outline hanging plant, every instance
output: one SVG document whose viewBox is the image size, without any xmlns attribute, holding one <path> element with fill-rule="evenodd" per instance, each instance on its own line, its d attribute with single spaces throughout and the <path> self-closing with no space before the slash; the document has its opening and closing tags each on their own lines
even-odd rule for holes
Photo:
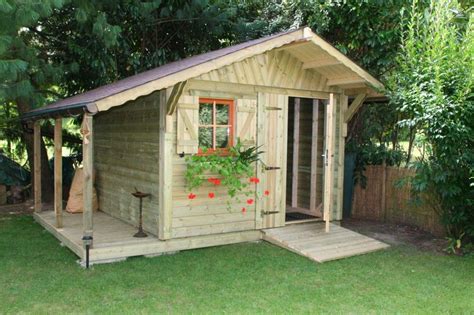
<svg viewBox="0 0 474 315">
<path fill-rule="evenodd" d="M 185 177 L 187 181 L 187 187 L 189 191 L 200 187 L 207 182 L 215 186 L 223 186 L 227 188 L 228 195 L 232 198 L 236 197 L 237 193 L 244 192 L 247 196 L 254 192 L 246 190 L 250 183 L 259 183 L 258 178 L 254 177 L 255 167 L 254 163 L 259 161 L 259 155 L 264 151 L 258 151 L 259 147 L 254 147 L 244 148 L 239 139 L 236 145 L 225 150 L 203 150 L 199 154 L 186 157 L 187 168 L 185 173 Z M 215 197 L 215 193 L 211 192 L 207 195 L 211 199 Z M 193 200 L 196 196 L 191 192 L 188 197 Z M 245 178 L 250 178 L 250 180 L 242 180 Z"/>
</svg>

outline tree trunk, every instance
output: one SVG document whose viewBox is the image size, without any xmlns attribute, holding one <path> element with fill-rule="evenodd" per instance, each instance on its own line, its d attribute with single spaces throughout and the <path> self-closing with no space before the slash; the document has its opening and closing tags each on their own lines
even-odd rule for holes
<svg viewBox="0 0 474 315">
<path fill-rule="evenodd" d="M 42 192 L 42 202 L 52 202 L 54 197 L 53 182 L 54 184 L 53 172 L 49 166 L 47 153 L 45 145 L 43 139 L 41 139 L 41 170 Z M 34 146 L 33 133 L 32 134 L 33 127 L 33 123 L 28 123 L 27 128 L 24 128 L 22 132 L 22 138 L 26 147 L 28 157 L 28 161 L 30 168 L 32 176 L 32 182 L 33 180 L 34 173 L 32 170 L 34 169 L 33 165 L 34 161 L 34 149 L 33 151 Z M 15 102 L 17 103 L 18 113 L 22 115 L 30 110 L 31 108 L 29 104 L 25 99 L 19 99 Z"/>
</svg>

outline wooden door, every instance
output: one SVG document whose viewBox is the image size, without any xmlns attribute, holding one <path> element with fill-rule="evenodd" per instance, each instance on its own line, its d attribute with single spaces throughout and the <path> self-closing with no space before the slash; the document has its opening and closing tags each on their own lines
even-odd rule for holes
<svg viewBox="0 0 474 315">
<path fill-rule="evenodd" d="M 334 197 L 334 161 L 335 140 L 336 128 L 336 100 L 334 94 L 331 93 L 326 107 L 325 118 L 325 135 L 324 148 L 325 148 L 323 156 L 324 157 L 323 176 L 324 176 L 323 213 L 324 220 L 326 224 L 326 231 L 329 232 L 329 223 L 331 219 L 331 215 Z"/>
<path fill-rule="evenodd" d="M 259 148 L 264 152 L 261 157 L 263 163 L 259 163 L 257 170 L 257 176 L 260 181 L 257 185 L 256 212 L 256 229 L 282 226 L 285 224 L 286 198 L 286 174 L 287 142 L 287 126 L 288 96 L 279 94 L 259 93 L 258 97 L 257 134 L 257 145 L 263 147 Z"/>
</svg>

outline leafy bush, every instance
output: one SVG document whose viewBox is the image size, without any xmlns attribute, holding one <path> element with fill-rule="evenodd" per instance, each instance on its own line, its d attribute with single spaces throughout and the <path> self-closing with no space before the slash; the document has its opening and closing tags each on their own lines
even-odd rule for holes
<svg viewBox="0 0 474 315">
<path fill-rule="evenodd" d="M 436 198 L 435 207 L 440 213 L 449 236 L 459 241 L 474 236 L 474 100 L 472 90 L 474 79 L 474 23 L 471 12 L 463 13 L 462 8 L 456 1 L 440 0 L 432 0 L 428 9 L 420 11 L 418 1 L 414 0 L 410 15 L 405 20 L 405 29 L 403 34 L 401 51 L 397 59 L 397 69 L 390 81 L 391 101 L 406 118 L 400 122 L 402 126 L 416 126 L 429 149 L 427 156 L 415 163 L 417 174 L 412 181 L 412 186 L 415 192 L 429 192 Z"/>
</svg>

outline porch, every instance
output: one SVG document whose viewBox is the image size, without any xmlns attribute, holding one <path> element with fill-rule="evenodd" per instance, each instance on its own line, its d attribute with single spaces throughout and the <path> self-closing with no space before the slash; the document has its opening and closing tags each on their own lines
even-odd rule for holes
<svg viewBox="0 0 474 315">
<path fill-rule="evenodd" d="M 163 241 L 150 234 L 145 238 L 136 238 L 132 236 L 138 230 L 133 226 L 128 224 L 101 211 L 93 212 L 94 226 L 94 235 L 93 246 L 90 250 L 89 256 L 90 264 L 105 263 L 124 260 L 129 257 L 138 256 L 154 256 L 183 250 L 245 242 L 264 240 L 317 262 L 324 262 L 362 254 L 386 248 L 388 245 L 371 238 L 341 227 L 335 224 L 331 224 L 330 232 L 325 232 L 325 222 L 314 222 L 302 224 L 294 224 L 278 228 L 226 233 L 173 239 Z M 63 212 L 63 228 L 56 228 L 56 219 L 54 211 L 43 211 L 34 213 L 35 220 L 78 256 L 84 266 L 86 255 L 82 239 L 83 234 L 82 215 Z"/>
<path fill-rule="evenodd" d="M 132 236 L 137 232 L 137 228 L 107 214 L 101 211 L 93 212 L 94 228 L 94 234 L 93 245 L 89 253 L 89 264 L 106 263 L 124 260 L 129 257 L 138 256 L 154 256 L 183 250 L 237 243 L 241 242 L 256 241 L 260 239 L 260 231 L 249 231 L 228 233 L 175 239 L 163 241 L 148 233 L 148 237 L 144 238 L 136 238 Z M 55 212 L 51 210 L 33 213 L 35 220 L 51 233 L 65 246 L 66 246 L 78 256 L 82 265 L 84 265 L 86 256 L 85 250 L 82 239 L 83 235 L 83 216 L 80 214 L 71 214 L 67 212 L 63 212 L 63 228 L 57 228 Z"/>
</svg>

